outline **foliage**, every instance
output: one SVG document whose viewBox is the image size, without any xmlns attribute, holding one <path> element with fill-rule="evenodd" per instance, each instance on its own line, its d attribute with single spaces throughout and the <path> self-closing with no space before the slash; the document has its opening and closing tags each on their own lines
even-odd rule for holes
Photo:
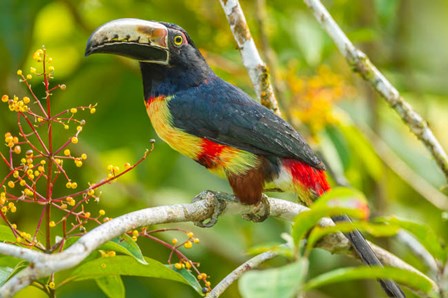
<svg viewBox="0 0 448 298">
<path fill-rule="evenodd" d="M 299 2 L 274 0 L 266 2 L 265 32 L 275 55 L 270 67 L 278 88 L 284 115 L 303 132 L 308 130 L 337 175 L 345 177 L 352 187 L 361 191 L 368 200 L 373 216 L 380 216 L 375 223 L 361 221 L 346 229 L 358 228 L 372 234 L 374 239 L 426 274 L 446 284 L 446 249 L 443 245 L 448 238 L 446 207 L 433 205 L 430 199 L 438 197 L 446 204 L 446 197 L 438 190 L 447 184 L 427 153 L 402 124 L 365 86 L 358 81 L 304 5 Z M 44 44 L 51 50 L 57 75 L 52 81 L 54 87 L 66 82 L 67 90 L 52 93 L 53 110 L 68 110 L 68 104 L 87 108 L 76 112 L 86 118 L 88 129 L 82 129 L 82 141 L 70 148 L 73 159 L 64 156 L 64 166 L 79 189 L 87 190 L 89 181 L 100 181 L 106 177 L 108 164 L 123 165 L 130 160 L 138 160 L 154 134 L 141 103 L 142 91 L 137 65 L 113 56 L 83 59 L 85 41 L 96 27 L 111 19 L 126 17 L 172 21 L 187 29 L 215 71 L 221 76 L 252 94 L 251 86 L 218 1 L 133 1 L 72 1 L 24 1 L 0 0 L 0 94 L 24 94 L 27 86 L 18 83 L 16 69 L 29 69 L 33 62 L 31 51 Z M 447 39 L 441 37 L 448 26 L 444 1 L 400 1 L 380 0 L 361 2 L 338 0 L 325 3 L 349 37 L 367 53 L 371 59 L 426 118 L 446 149 L 448 145 L 446 114 L 448 89 L 446 82 Z M 365 283 L 353 282 L 323 283 L 345 275 L 346 271 L 332 271 L 337 268 L 355 265 L 349 259 L 331 255 L 310 247 L 331 229 L 315 227 L 309 230 L 310 244 L 294 239 L 300 246 L 271 246 L 290 225 L 272 220 L 256 225 L 234 218 L 225 217 L 212 229 L 203 232 L 188 225 L 167 226 L 171 230 L 151 235 L 164 242 L 146 241 L 143 230 L 136 230 L 140 251 L 158 260 L 168 260 L 174 248 L 172 266 L 187 266 L 186 259 L 177 254 L 189 238 L 185 236 L 174 245 L 171 240 L 192 230 L 201 237 L 201 244 L 189 252 L 211 276 L 209 280 L 215 284 L 245 259 L 243 252 L 255 247 L 276 248 L 295 264 L 306 257 L 310 265 L 302 282 L 320 287 L 306 290 L 334 297 L 382 296 L 374 280 Z M 155 149 L 148 160 L 122 177 L 119 183 L 103 184 L 100 206 L 93 201 L 85 205 L 91 213 L 88 230 L 99 223 L 92 222 L 102 208 L 111 217 L 148 206 L 185 202 L 204 189 L 230 191 L 226 183 L 215 178 L 195 164 L 181 157 L 157 139 Z M 69 282 L 59 289 L 60 297 L 101 295 L 98 289 L 114 289 L 131 297 L 163 296 L 190 297 L 198 294 L 185 285 L 159 280 L 152 282 L 134 277 L 121 277 L 111 275 L 91 283 L 87 281 Z M 33 236 L 37 223 L 34 205 L 14 202 L 15 214 L 7 204 L 9 221 Z M 134 250 L 109 241 L 90 260 L 111 260 L 122 255 L 140 259 Z M 383 238 L 408 230 L 426 249 L 437 265 L 434 271 L 401 237 Z M 257 22 L 257 1 L 241 1 L 257 44 L 262 45 L 262 34 Z M 17 113 L 6 113 L 9 105 L 1 104 L 0 130 L 17 137 Z M 17 259 L 1 256 L 0 280 L 4 280 L 27 265 Z M 15 243 L 16 237 L 9 226 L 1 226 L 0 238 Z M 46 92 L 33 74 L 33 89 L 40 98 Z M 53 235 L 61 235 L 61 224 L 50 229 L 52 245 L 58 242 Z M 88 156 L 79 172 L 74 162 L 83 152 Z M 93 118 L 88 115 L 92 99 L 100 103 Z M 239 289 L 233 285 L 223 296 L 238 297 Z M 17 296 L 39 296 L 39 290 L 27 289 Z M 68 132 L 58 125 L 57 138 L 68 140 Z M 316 105 L 309 101 L 311 94 L 317 94 L 322 104 Z M 70 245 L 82 231 L 75 230 L 65 245 Z M 0 166 L 0 177 L 6 177 L 12 170 Z M 69 191 L 63 182 L 57 189 L 60 196 Z M 13 190 L 16 196 L 21 196 L 17 182 Z M 45 232 L 37 236 L 45 243 Z M 273 265 L 285 263 L 280 257 Z M 116 251 L 117 257 L 109 256 L 110 251 Z M 396 213 L 399 217 L 380 217 Z M 425 286 L 414 285 L 427 293 Z M 369 272 L 371 279 L 378 273 Z M 22 147 L 22 156 L 28 150 Z"/>
<path fill-rule="evenodd" d="M 28 75 L 21 70 L 16 71 L 21 83 L 25 84 L 31 96 L 22 97 L 3 95 L 1 101 L 7 105 L 10 111 L 17 114 L 18 133 L 5 132 L 5 143 L 8 150 L 7 154 L 0 153 L 0 157 L 9 171 L 0 183 L 0 214 L 4 225 L 0 226 L 2 241 L 51 254 L 66 249 L 88 231 L 92 223 L 99 224 L 110 220 L 104 209 L 99 209 L 96 216 L 92 215 L 100 200 L 101 192 L 97 189 L 106 184 L 110 184 L 145 160 L 150 151 L 146 152 L 135 164 L 125 163 L 123 171 L 116 165 L 108 164 L 106 177 L 98 182 L 83 187 L 71 178 L 69 163 L 73 161 L 75 168 L 82 168 L 87 158 L 87 153 L 73 155 L 70 148 L 76 146 L 87 121 L 78 119 L 80 113 L 87 110 L 91 114 L 96 114 L 96 105 L 78 106 L 55 111 L 52 97 L 54 92 L 67 89 L 65 84 L 52 85 L 54 74 L 53 58 L 49 57 L 44 47 L 34 52 L 33 59 L 40 65 L 41 69 L 31 66 Z M 94 279 L 102 290 L 109 296 L 125 297 L 125 290 L 120 276 L 127 275 L 162 278 L 190 284 L 198 293 L 207 292 L 210 288 L 208 276 L 197 269 L 198 264 L 190 260 L 179 251 L 179 247 L 190 248 L 199 241 L 192 232 L 184 231 L 188 239 L 179 244 L 175 237 L 170 244 L 153 235 L 167 230 L 149 230 L 145 227 L 138 230 L 133 230 L 102 245 L 97 251 L 74 270 L 51 275 L 48 280 L 35 281 L 34 285 L 51 296 L 62 286 L 75 281 Z M 177 255 L 179 261 L 170 268 L 150 258 L 145 258 L 136 242 L 139 237 L 150 239 L 168 248 L 171 252 L 167 263 L 171 263 L 173 254 Z M 33 220 L 36 224 L 33 232 L 29 233 L 14 222 L 11 215 L 20 210 L 25 205 L 34 205 Z M 20 259 L 7 259 L 1 268 L 3 284 L 26 265 Z M 41 78 L 45 89 L 44 96 L 38 96 L 33 89 L 33 76 Z M 192 269 L 198 274 L 198 279 L 191 274 Z M 128 256 L 115 256 L 119 253 Z M 203 289 L 198 280 L 204 283 Z"/>
</svg>

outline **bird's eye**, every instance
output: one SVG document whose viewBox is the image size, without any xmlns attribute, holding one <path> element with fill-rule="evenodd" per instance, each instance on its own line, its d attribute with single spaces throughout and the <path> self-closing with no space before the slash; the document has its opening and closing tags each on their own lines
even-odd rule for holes
<svg viewBox="0 0 448 298">
<path fill-rule="evenodd" d="M 177 46 L 181 46 L 183 43 L 183 37 L 181 35 L 177 35 L 176 37 L 175 35 L 173 42 L 174 40 L 174 45 Z"/>
</svg>

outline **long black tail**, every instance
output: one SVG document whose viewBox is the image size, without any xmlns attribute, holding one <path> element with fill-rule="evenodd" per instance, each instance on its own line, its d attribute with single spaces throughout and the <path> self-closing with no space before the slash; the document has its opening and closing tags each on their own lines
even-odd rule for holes
<svg viewBox="0 0 448 298">
<path fill-rule="evenodd" d="M 362 234 L 357 230 L 344 234 L 349 239 L 357 253 L 364 263 L 370 266 L 383 266 L 381 262 L 376 255 Z M 396 283 L 391 280 L 386 280 L 380 279 L 379 281 L 382 287 L 386 293 L 389 297 L 406 297 L 400 288 Z M 341 222 L 345 221 L 347 222 L 351 222 L 351 219 L 345 215 L 337 216 L 331 218 L 335 222 Z"/>
</svg>

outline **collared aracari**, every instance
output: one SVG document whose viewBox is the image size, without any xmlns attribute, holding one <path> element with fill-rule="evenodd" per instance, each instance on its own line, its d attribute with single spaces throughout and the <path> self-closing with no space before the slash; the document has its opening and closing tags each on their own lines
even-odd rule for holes
<svg viewBox="0 0 448 298">
<path fill-rule="evenodd" d="M 243 91 L 218 77 L 209 66 L 186 31 L 175 24 L 134 19 L 118 19 L 99 27 L 90 37 L 86 49 L 86 55 L 97 53 L 115 54 L 139 60 L 143 83 L 145 107 L 157 135 L 177 151 L 202 165 L 212 172 L 227 178 L 236 197 L 243 204 L 261 204 L 264 189 L 275 189 L 297 193 L 301 201 L 308 205 L 331 187 L 326 178 L 324 165 L 301 136 L 292 126 L 269 110 L 255 101 Z M 373 266 L 382 266 L 380 262 L 364 238 L 357 230 L 346 235 L 365 264 Z M 400 288 L 390 280 L 380 280 L 381 284 L 390 297 L 405 297 Z M 343 216 L 337 220 L 350 220 Z"/>
</svg>

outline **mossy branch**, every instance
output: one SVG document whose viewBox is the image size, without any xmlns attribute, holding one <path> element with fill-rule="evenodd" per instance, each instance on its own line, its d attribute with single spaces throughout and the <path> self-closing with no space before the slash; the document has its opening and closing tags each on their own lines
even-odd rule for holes
<svg viewBox="0 0 448 298">
<path fill-rule="evenodd" d="M 82 236 L 77 242 L 62 252 L 53 254 L 48 254 L 10 244 L 0 243 L 0 254 L 12 256 L 28 261 L 30 265 L 6 282 L 0 289 L 1 297 L 10 297 L 34 281 L 60 271 L 75 267 L 81 262 L 92 252 L 104 243 L 128 231 L 141 227 L 159 224 L 182 222 L 195 222 L 202 221 L 210 217 L 218 206 L 218 199 L 223 197 L 228 198 L 229 194 L 206 191 L 198 195 L 201 200 L 188 204 L 179 204 L 149 208 L 129 213 L 113 219 L 101 225 Z M 269 198 L 271 216 L 290 221 L 294 219 L 296 215 L 309 209 L 299 204 L 279 199 Z M 333 253 L 340 253 L 353 256 L 350 244 L 344 234 L 339 233 L 326 236 L 317 246 Z M 385 266 L 390 266 L 413 271 L 431 281 L 436 290 L 438 286 L 424 274 L 390 253 L 376 246 L 371 244 L 374 251 Z M 226 201 L 225 214 L 246 214 L 251 212 L 255 207 Z M 320 225 L 324 226 L 335 225 L 330 219 L 321 219 Z"/>
<path fill-rule="evenodd" d="M 266 64 L 262 60 L 252 37 L 243 12 L 238 0 L 219 0 L 223 8 L 236 42 L 240 51 L 244 65 L 248 71 L 258 99 L 260 100 L 261 104 L 274 111 L 277 115 L 281 116 L 281 112 L 271 84 L 270 77 Z"/>
</svg>

